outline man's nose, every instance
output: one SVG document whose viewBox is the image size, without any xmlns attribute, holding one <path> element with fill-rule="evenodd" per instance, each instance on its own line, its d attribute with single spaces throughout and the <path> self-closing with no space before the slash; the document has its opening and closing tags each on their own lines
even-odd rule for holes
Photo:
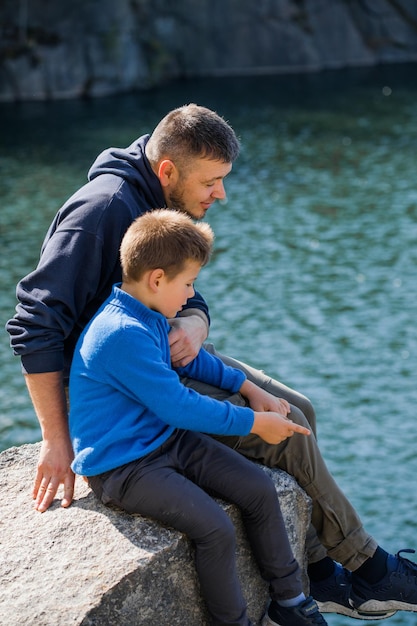
<svg viewBox="0 0 417 626">
<path fill-rule="evenodd" d="M 222 181 L 217 181 L 212 194 L 216 199 L 220 199 L 221 200 L 226 198 L 226 193 L 224 185 Z"/>
</svg>

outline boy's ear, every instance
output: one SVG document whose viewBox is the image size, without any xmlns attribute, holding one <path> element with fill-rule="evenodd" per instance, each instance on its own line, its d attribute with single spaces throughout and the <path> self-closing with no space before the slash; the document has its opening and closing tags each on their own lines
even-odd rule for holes
<svg viewBox="0 0 417 626">
<path fill-rule="evenodd" d="M 159 163 L 158 170 L 158 177 L 162 186 L 167 187 L 171 185 L 175 185 L 178 179 L 178 171 L 176 167 L 172 161 L 168 159 L 164 159 Z"/>
<path fill-rule="evenodd" d="M 149 287 L 150 288 L 152 292 L 156 293 L 159 289 L 161 279 L 163 278 L 165 274 L 163 269 L 159 268 L 151 271 L 149 275 L 148 281 Z"/>
</svg>

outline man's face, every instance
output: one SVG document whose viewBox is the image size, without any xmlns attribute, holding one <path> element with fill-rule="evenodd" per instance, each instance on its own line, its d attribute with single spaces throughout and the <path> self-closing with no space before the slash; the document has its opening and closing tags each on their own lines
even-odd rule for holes
<svg viewBox="0 0 417 626">
<path fill-rule="evenodd" d="M 164 191 L 167 205 L 169 208 L 178 210 L 186 213 L 195 219 L 202 219 L 210 207 L 215 201 L 226 197 L 226 193 L 224 187 L 224 179 L 230 172 L 232 168 L 232 164 L 216 160 L 212 160 L 205 158 L 194 159 L 192 166 L 191 164 L 184 173 L 179 172 L 176 181 L 166 187 Z"/>
</svg>

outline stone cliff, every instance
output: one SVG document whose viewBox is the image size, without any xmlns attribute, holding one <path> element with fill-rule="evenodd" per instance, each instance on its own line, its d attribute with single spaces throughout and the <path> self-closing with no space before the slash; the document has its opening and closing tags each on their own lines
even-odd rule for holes
<svg viewBox="0 0 417 626">
<path fill-rule="evenodd" d="M 166 81 L 180 78 L 245 74 L 317 71 L 323 69 L 384 63 L 417 61 L 417 3 L 413 0 L 184 0 L 177 2 L 166 0 L 75 0 L 65 3 L 40 0 L 3 0 L 0 6 L 0 101 L 37 100 L 99 96 L 148 88 Z"/>
<path fill-rule="evenodd" d="M 77 478 L 74 503 L 67 509 L 61 508 L 58 500 L 42 515 L 33 509 L 31 490 L 40 444 L 30 444 L 7 450 L 0 454 L 0 547 L 0 624 L 4 626 L 69 626 L 204 626 L 208 624 L 205 609 L 200 598 L 191 545 L 183 535 L 140 516 L 105 507 L 98 501 L 82 478 Z M 293 552 L 299 563 L 305 568 L 305 538 L 311 511 L 310 500 L 292 477 L 280 470 L 265 470 L 273 476 Z M 238 569 L 250 616 L 255 624 L 259 622 L 268 598 L 267 585 L 261 578 L 251 555 L 237 508 L 221 502 L 236 527 Z"/>
</svg>

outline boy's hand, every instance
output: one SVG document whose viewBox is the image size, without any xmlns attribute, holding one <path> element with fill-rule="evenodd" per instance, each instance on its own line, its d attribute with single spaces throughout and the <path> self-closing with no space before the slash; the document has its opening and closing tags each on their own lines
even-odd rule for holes
<svg viewBox="0 0 417 626">
<path fill-rule="evenodd" d="M 289 403 L 285 399 L 276 397 L 248 380 L 245 381 L 240 389 L 240 393 L 248 400 L 251 408 L 255 411 L 269 411 L 278 413 L 284 416 L 288 415 L 291 410 Z"/>
<path fill-rule="evenodd" d="M 256 434 L 269 444 L 277 444 L 294 435 L 294 433 L 299 433 L 305 435 L 310 435 L 310 430 L 302 426 L 295 423 L 284 416 L 274 412 L 255 412 L 255 418 L 251 433 Z"/>
</svg>

